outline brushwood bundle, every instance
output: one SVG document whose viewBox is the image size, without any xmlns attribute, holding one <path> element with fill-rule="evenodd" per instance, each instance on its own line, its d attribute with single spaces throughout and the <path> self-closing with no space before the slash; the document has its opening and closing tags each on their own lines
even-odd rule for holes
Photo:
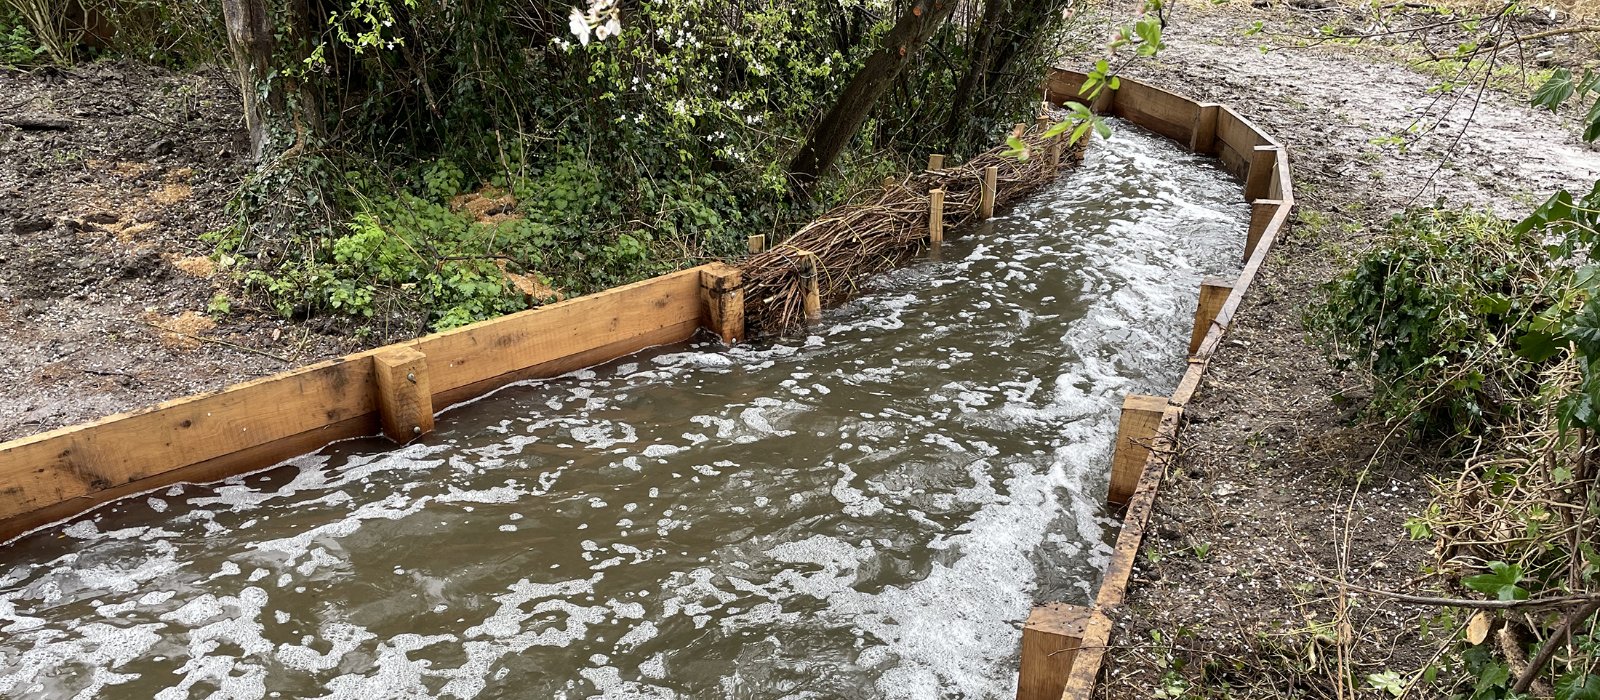
<svg viewBox="0 0 1600 700">
<path fill-rule="evenodd" d="M 887 185 L 870 201 L 841 205 L 825 213 L 767 251 L 753 255 L 741 265 L 745 289 L 746 323 L 751 336 L 783 334 L 804 325 L 808 275 L 815 274 L 822 303 L 833 304 L 854 296 L 865 277 L 897 265 L 928 245 L 932 190 L 944 189 L 944 228 L 960 227 L 978 218 L 985 169 L 997 167 L 996 207 L 1012 202 L 1053 181 L 1060 172 L 1049 151 L 1061 137 L 1043 138 L 1039 127 L 1031 127 L 1021 137 L 1031 157 L 1025 159 L 1009 154 L 1007 146 L 997 147 L 963 163 L 936 171 L 913 172 L 898 182 Z M 1086 141 L 1068 146 L 1063 139 L 1060 166 L 1082 161 Z M 809 270 L 810 255 L 814 255 L 816 271 Z"/>
</svg>

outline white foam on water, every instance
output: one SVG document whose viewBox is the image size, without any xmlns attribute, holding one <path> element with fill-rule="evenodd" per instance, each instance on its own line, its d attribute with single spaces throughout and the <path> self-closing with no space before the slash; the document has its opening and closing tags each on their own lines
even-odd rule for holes
<svg viewBox="0 0 1600 700">
<path fill-rule="evenodd" d="M 770 658 L 822 679 L 858 674 L 880 698 L 1009 697 L 1019 620 L 1035 600 L 1040 552 L 1057 552 L 1097 570 L 1108 558 L 1100 500 L 1118 404 L 1127 392 L 1155 393 L 1181 369 L 1187 310 L 1205 261 L 1191 258 L 1192 225 L 1238 226 L 1242 209 L 1195 198 L 1197 189 L 1163 151 L 1091 157 L 1107 173 L 1143 171 L 1146 184 L 1121 213 L 1108 206 L 1123 175 L 1071 177 L 1047 195 L 1054 203 L 997 220 L 998 232 L 955 260 L 897 269 L 803 340 L 719 351 L 695 345 L 497 391 L 513 409 L 480 426 L 494 442 L 463 448 L 457 435 L 421 440 L 385 454 L 308 455 L 276 472 L 125 501 L 161 526 L 120 527 L 128 515 L 84 517 L 56 529 L 71 542 L 0 577 L 0 695 L 115 697 L 152 682 L 123 669 L 135 658 L 165 667 L 158 697 L 262 697 L 280 675 L 320 686 L 324 698 L 469 697 L 512 689 L 511 667 L 536 662 L 563 686 L 557 697 L 672 698 L 694 661 L 659 649 L 696 651 L 697 643 L 735 644 L 739 656 L 715 687 L 740 692 L 758 688 Z M 480 565 L 430 573 L 431 529 L 448 525 L 495 543 Z M 854 658 L 795 658 L 789 635 L 844 633 Z M 677 392 L 730 392 L 727 404 L 673 414 Z M 710 514 L 745 516 L 749 530 L 705 532 Z M 1088 596 L 1095 581 L 1055 582 Z M 362 580 L 374 560 L 383 580 Z M 831 697 L 819 688 L 786 697 Z"/>
</svg>

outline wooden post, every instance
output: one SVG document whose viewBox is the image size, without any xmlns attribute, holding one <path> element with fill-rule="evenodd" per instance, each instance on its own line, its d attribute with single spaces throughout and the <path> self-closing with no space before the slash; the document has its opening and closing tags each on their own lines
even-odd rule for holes
<svg viewBox="0 0 1600 700">
<path fill-rule="evenodd" d="M 1061 163 L 1061 159 L 1063 148 L 1063 141 L 1062 137 L 1058 136 L 1051 140 L 1050 155 L 1050 161 L 1052 170 L 1059 170 Z"/>
<path fill-rule="evenodd" d="M 1051 117 L 1047 114 L 1041 112 L 1037 117 L 1036 115 L 1035 125 L 1038 130 L 1042 132 L 1046 130 L 1052 121 Z"/>
<path fill-rule="evenodd" d="M 805 291 L 803 304 L 805 320 L 808 324 L 820 321 L 821 317 L 821 306 L 819 281 L 820 267 L 816 254 L 811 252 L 802 253 L 801 273 L 805 286 Z"/>
<path fill-rule="evenodd" d="M 743 291 L 740 268 L 722 263 L 714 263 L 704 267 L 700 274 L 700 286 L 703 305 L 701 325 L 720 338 L 725 345 L 732 346 L 745 336 L 745 320 Z"/>
<path fill-rule="evenodd" d="M 748 246 L 750 254 L 757 254 L 763 252 L 766 248 L 766 234 L 759 234 L 757 235 L 752 235 L 748 237 Z"/>
<path fill-rule="evenodd" d="M 1271 199 L 1257 199 L 1251 203 L 1251 214 L 1243 256 L 1244 261 L 1248 261 L 1253 254 L 1261 237 L 1283 203 L 1281 200 Z"/>
<path fill-rule="evenodd" d="M 376 396 L 382 429 L 385 436 L 397 443 L 404 444 L 434 429 L 434 420 L 425 354 L 411 347 L 398 346 L 374 355 L 372 365 L 377 391 Z"/>
<path fill-rule="evenodd" d="M 1082 641 L 1090 611 L 1083 607 L 1059 603 L 1049 603 L 1032 608 L 1022 632 L 1021 652 L 1016 700 L 1060 700 Z"/>
<path fill-rule="evenodd" d="M 1267 145 L 1260 145 L 1255 147 L 1251 154 L 1246 176 L 1244 195 L 1247 202 L 1269 197 L 1272 178 L 1272 173 L 1276 166 L 1278 147 Z"/>
<path fill-rule="evenodd" d="M 987 166 L 984 171 L 979 209 L 979 219 L 987 219 L 993 217 L 997 190 L 997 176 L 998 170 L 997 166 Z"/>
<path fill-rule="evenodd" d="M 929 244 L 936 247 L 943 241 L 944 217 L 944 205 L 945 191 L 941 189 L 930 190 Z"/>
<path fill-rule="evenodd" d="M 1100 91 L 1088 106 L 1093 113 L 1100 114 L 1112 114 L 1114 106 L 1114 97 L 1115 91 L 1111 89 L 1109 85 L 1102 85 Z"/>
<path fill-rule="evenodd" d="M 940 154 L 930 154 L 929 156 L 927 169 L 930 171 L 939 171 L 943 169 L 944 155 Z"/>
<path fill-rule="evenodd" d="M 1204 154 L 1213 153 L 1215 149 L 1217 118 L 1219 110 L 1219 105 L 1206 103 L 1200 104 L 1193 127 L 1189 146 L 1189 150 L 1195 153 Z"/>
<path fill-rule="evenodd" d="M 1162 416 L 1168 404 L 1167 398 L 1135 394 L 1126 396 L 1122 407 L 1111 467 L 1111 483 L 1107 498 L 1108 502 L 1118 505 L 1125 505 L 1135 492 L 1150 452 L 1149 443 L 1156 436 Z"/>
<path fill-rule="evenodd" d="M 1199 349 L 1212 324 L 1233 288 L 1233 282 L 1225 278 L 1209 277 L 1202 280 L 1188 353 L 1193 356 Z"/>
<path fill-rule="evenodd" d="M 884 189 L 892 189 L 895 185 L 897 181 L 893 176 L 885 176 L 883 180 L 883 185 Z"/>
</svg>

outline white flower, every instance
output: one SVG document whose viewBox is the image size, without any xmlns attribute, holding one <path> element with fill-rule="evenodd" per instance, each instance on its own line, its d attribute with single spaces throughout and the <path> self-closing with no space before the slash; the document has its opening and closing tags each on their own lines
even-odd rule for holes
<svg viewBox="0 0 1600 700">
<path fill-rule="evenodd" d="M 614 9 L 606 21 L 600 24 L 596 29 L 595 33 L 596 39 L 602 41 L 612 36 L 620 35 L 621 28 L 620 24 L 620 20 Z"/>
<path fill-rule="evenodd" d="M 585 15 L 582 11 L 575 7 L 569 16 L 569 29 L 574 36 L 577 37 L 580 43 L 586 46 L 590 40 L 590 26 Z"/>
</svg>

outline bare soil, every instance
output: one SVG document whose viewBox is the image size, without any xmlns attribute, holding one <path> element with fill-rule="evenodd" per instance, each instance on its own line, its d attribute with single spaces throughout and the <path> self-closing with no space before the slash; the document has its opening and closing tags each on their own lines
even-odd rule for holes
<svg viewBox="0 0 1600 700">
<path fill-rule="evenodd" d="M 1138 62 L 1125 73 L 1207 101 L 1229 104 L 1289 147 L 1300 209 L 1258 278 L 1186 415 L 1181 451 L 1163 486 L 1109 651 L 1099 695 L 1109 698 L 1212 698 L 1346 697 L 1335 678 L 1353 678 L 1356 697 L 1392 697 L 1367 685 L 1368 674 L 1419 669 L 1438 646 L 1423 635 L 1423 622 L 1437 612 L 1354 591 L 1341 598 L 1334 578 L 1385 591 L 1461 595 L 1450 576 L 1428 575 L 1432 542 L 1409 540 L 1402 524 L 1431 500 L 1430 477 L 1449 468 L 1361 419 L 1362 379 L 1333 370 L 1307 335 L 1301 316 L 1319 297 L 1318 287 L 1340 273 L 1394 213 L 1410 205 L 1471 205 L 1515 217 L 1559 187 L 1587 189 L 1600 174 L 1600 153 L 1579 142 L 1571 110 L 1555 115 L 1526 107 L 1526 96 L 1472 89 L 1438 94 L 1439 75 L 1408 66 L 1394 47 L 1295 40 L 1330 22 L 1359 21 L 1357 12 L 1302 3 L 1311 10 L 1185 4 L 1174 8 L 1166 39 L 1170 46 L 1155 62 Z M 1444 688 L 1415 688 L 1409 697 L 1446 697 Z M 1586 45 L 1563 45 L 1568 56 L 1593 50 Z"/>
<path fill-rule="evenodd" d="M 68 70 L 44 69 L 28 72 L 0 71 L 0 388 L 0 440 L 15 438 L 236 383 L 353 350 L 360 344 L 319 328 L 249 308 L 233 294 L 231 313 L 213 318 L 208 306 L 216 292 L 229 290 L 199 236 L 227 225 L 226 203 L 247 172 L 238 94 L 218 70 L 184 74 L 136 64 L 96 63 Z"/>
</svg>

